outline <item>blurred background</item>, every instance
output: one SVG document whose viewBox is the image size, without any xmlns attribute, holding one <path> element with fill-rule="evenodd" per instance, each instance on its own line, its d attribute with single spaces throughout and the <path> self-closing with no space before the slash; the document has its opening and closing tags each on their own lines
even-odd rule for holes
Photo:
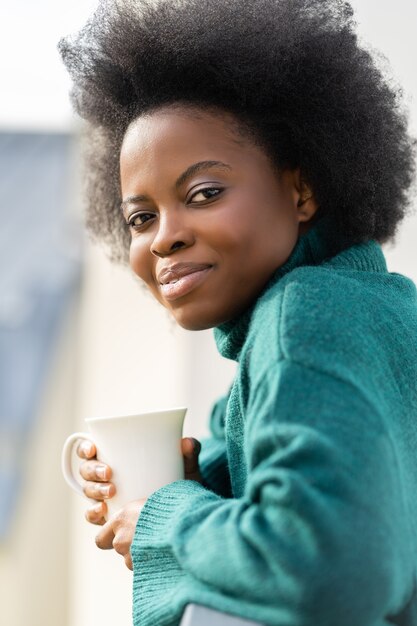
<svg viewBox="0 0 417 626">
<path fill-rule="evenodd" d="M 131 623 L 131 574 L 116 553 L 99 551 L 94 544 L 96 529 L 84 521 L 85 503 L 68 489 L 60 473 L 60 454 L 64 438 L 74 430 L 83 430 L 84 417 L 139 412 L 145 409 L 188 406 L 184 434 L 202 438 L 208 434 L 207 418 L 212 402 L 229 388 L 235 365 L 219 358 L 210 331 L 189 333 L 175 326 L 163 309 L 153 301 L 126 268 L 111 265 L 101 250 L 90 243 L 83 230 L 81 209 L 79 123 L 72 115 L 68 100 L 69 81 L 56 49 L 58 39 L 81 27 L 98 2 L 91 0 L 4 0 L 0 5 L 0 212 L 2 216 L 0 235 L 0 500 L 0 623 L 9 626 L 126 626 Z M 403 87 L 414 132 L 417 136 L 417 6 L 413 0 L 353 0 L 363 39 L 387 56 L 394 76 Z M 403 223 L 396 241 L 383 247 L 390 270 L 404 274 L 417 282 L 417 216 L 413 216 Z"/>
</svg>

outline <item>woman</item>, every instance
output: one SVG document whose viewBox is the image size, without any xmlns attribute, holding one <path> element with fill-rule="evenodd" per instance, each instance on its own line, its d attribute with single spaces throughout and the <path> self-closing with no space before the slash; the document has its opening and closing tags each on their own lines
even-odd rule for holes
<svg viewBox="0 0 417 626">
<path fill-rule="evenodd" d="M 393 238 L 406 211 L 413 174 L 413 146 L 395 91 L 357 40 L 350 5 L 336 0 L 220 0 L 105 2 L 74 40 L 61 41 L 60 50 L 74 80 L 73 103 L 91 129 L 89 165 L 89 228 L 110 247 L 113 258 L 124 259 L 181 326 L 192 331 L 213 327 L 219 353 L 238 362 L 237 374 L 229 395 L 214 406 L 210 421 L 213 437 L 203 442 L 198 465 L 199 443 L 183 439 L 187 479 L 168 484 L 144 501 L 133 502 L 104 524 L 105 499 L 114 495 L 110 468 L 95 461 L 95 451 L 88 441 L 81 452 L 87 494 L 99 503 L 87 512 L 88 521 L 102 525 L 96 545 L 117 550 L 134 571 L 134 624 L 159 626 L 178 625 L 185 605 L 194 602 L 271 625 L 370 626 L 417 623 L 416 556 L 417 424 L 417 301 L 415 285 L 406 277 L 388 272 L 380 244 Z"/>
</svg>

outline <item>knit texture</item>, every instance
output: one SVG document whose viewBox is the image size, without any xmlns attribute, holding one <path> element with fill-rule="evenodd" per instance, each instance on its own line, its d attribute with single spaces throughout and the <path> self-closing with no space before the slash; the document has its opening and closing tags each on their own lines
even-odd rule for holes
<svg viewBox="0 0 417 626">
<path fill-rule="evenodd" d="M 133 617 L 135 626 L 178 626 L 186 603 L 193 602 L 273 626 L 412 626 L 417 624 L 416 566 L 417 562 L 417 290 L 410 278 L 388 271 L 381 246 L 373 240 L 337 252 L 329 223 L 322 219 L 298 241 L 288 261 L 276 271 L 253 306 L 240 317 L 215 329 L 215 340 L 221 355 L 238 361 L 238 371 L 229 394 L 214 406 L 210 420 L 212 436 L 202 441 L 201 466 L 204 484 L 180 479 L 152 493 L 140 515 L 131 551 L 134 566 Z"/>
</svg>

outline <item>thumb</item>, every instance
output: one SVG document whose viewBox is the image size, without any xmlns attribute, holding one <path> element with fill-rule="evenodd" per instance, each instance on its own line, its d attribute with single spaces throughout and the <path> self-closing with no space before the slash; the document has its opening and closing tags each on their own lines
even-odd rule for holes
<svg viewBox="0 0 417 626">
<path fill-rule="evenodd" d="M 197 439 L 188 437 L 182 439 L 181 443 L 182 447 L 182 451 L 184 463 L 184 470 L 185 478 L 195 480 L 199 479 L 199 464 L 198 459 L 201 449 L 201 443 Z"/>
</svg>

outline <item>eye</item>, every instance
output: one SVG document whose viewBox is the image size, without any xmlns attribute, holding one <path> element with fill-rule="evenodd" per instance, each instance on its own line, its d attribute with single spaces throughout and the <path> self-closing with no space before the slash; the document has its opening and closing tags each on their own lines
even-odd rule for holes
<svg viewBox="0 0 417 626">
<path fill-rule="evenodd" d="M 139 212 L 131 215 L 126 223 L 129 227 L 133 229 L 138 230 L 155 217 L 154 214 L 146 212 Z"/>
<path fill-rule="evenodd" d="M 224 190 L 216 187 L 206 187 L 197 191 L 191 196 L 190 201 L 195 202 L 203 202 L 211 199 L 220 194 Z M 202 197 L 199 200 L 198 197 L 200 196 Z"/>
</svg>

